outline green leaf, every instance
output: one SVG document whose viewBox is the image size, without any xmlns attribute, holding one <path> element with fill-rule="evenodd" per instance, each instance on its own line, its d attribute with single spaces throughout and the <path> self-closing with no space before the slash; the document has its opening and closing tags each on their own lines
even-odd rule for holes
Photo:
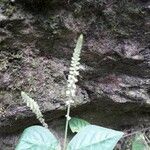
<svg viewBox="0 0 150 150">
<path fill-rule="evenodd" d="M 132 143 L 132 150 L 150 150 L 150 148 L 147 143 L 143 134 L 137 134 L 135 137 L 133 142 Z"/>
<path fill-rule="evenodd" d="M 41 126 L 32 126 L 30 127 L 25 129 L 23 133 L 15 150 L 54 150 L 58 149 L 59 145 L 58 141 L 57 140 L 51 132 L 47 129 Z"/>
<path fill-rule="evenodd" d="M 70 122 L 69 120 L 69 126 L 72 132 L 75 133 L 73 132 L 78 132 L 83 128 L 88 125 L 89 125 L 91 124 L 86 121 L 82 119 L 76 118 L 72 117 L 74 118 L 71 118 Z"/>
<path fill-rule="evenodd" d="M 82 129 L 81 130 L 80 132 L 76 134 L 74 138 L 72 139 L 68 145 L 68 146 L 67 150 L 113 150 L 116 144 L 123 135 L 124 133 L 119 131 L 111 130 L 113 129 L 104 128 L 99 126 L 93 125 L 88 125 Z"/>
</svg>

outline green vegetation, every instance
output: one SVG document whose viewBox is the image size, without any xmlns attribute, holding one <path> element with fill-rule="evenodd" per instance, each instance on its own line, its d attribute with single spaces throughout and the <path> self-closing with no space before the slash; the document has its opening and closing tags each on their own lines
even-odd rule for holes
<svg viewBox="0 0 150 150">
<path fill-rule="evenodd" d="M 2 4 L 8 1 L 9 0 L 0 0 L 0 4 Z"/>
<path fill-rule="evenodd" d="M 117 131 L 110 129 L 94 125 L 92 125 L 83 119 L 73 118 L 71 120 L 70 113 L 71 104 L 74 103 L 74 99 L 76 95 L 76 84 L 74 84 L 78 81 L 77 77 L 79 74 L 80 56 L 83 40 L 83 35 L 81 35 L 78 40 L 76 46 L 74 50 L 73 56 L 71 61 L 71 65 L 68 78 L 67 85 L 66 95 L 67 97 L 66 104 L 67 108 L 66 121 L 65 135 L 64 139 L 63 150 L 113 150 L 118 141 L 121 139 L 124 134 L 123 132 Z M 23 134 L 22 135 L 16 148 L 16 150 L 23 150 L 27 149 L 36 150 L 61 150 L 61 148 L 60 144 L 54 135 L 47 129 L 48 125 L 46 124 L 42 114 L 37 103 L 24 92 L 21 92 L 21 95 L 24 101 L 27 105 L 36 115 L 37 119 L 41 122 L 44 127 L 40 126 L 32 126 L 24 130 Z M 150 148 L 149 147 L 144 136 L 145 135 L 140 134 L 140 135 L 136 133 L 137 135 L 133 141 L 132 150 L 147 150 Z M 68 127 L 68 124 L 73 132 L 77 132 L 77 133 L 68 144 L 67 140 L 68 128 Z M 129 135 L 125 135 L 125 137 L 127 136 Z"/>
<path fill-rule="evenodd" d="M 148 150 L 150 148 L 147 143 L 148 142 L 150 141 L 145 142 L 147 141 L 146 140 L 144 136 L 144 134 L 140 133 L 141 134 L 137 134 L 134 139 L 133 142 L 132 146 L 132 150 Z"/>
<path fill-rule="evenodd" d="M 85 120 L 73 117 L 73 119 L 72 117 L 70 121 L 69 122 L 69 126 L 71 130 L 73 133 L 77 132 L 77 133 L 83 128 L 88 125 L 89 125 L 91 124 L 86 121 Z"/>
</svg>

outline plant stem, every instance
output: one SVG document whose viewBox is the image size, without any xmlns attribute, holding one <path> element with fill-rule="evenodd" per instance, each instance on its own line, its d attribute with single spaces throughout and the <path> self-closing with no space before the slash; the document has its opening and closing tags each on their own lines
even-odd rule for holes
<svg viewBox="0 0 150 150">
<path fill-rule="evenodd" d="M 75 97 L 76 88 L 76 84 L 74 84 L 78 81 L 77 77 L 79 74 L 79 69 L 80 61 L 79 63 L 80 57 L 80 56 L 83 40 L 83 35 L 81 34 L 77 41 L 76 47 L 75 47 L 73 55 L 71 61 L 71 65 L 69 71 L 68 79 L 67 82 L 67 86 L 66 95 L 68 98 L 67 102 L 66 100 L 67 110 L 66 119 L 65 134 L 64 141 L 63 150 L 66 150 L 67 148 L 67 140 L 68 128 L 69 120 L 71 119 L 70 115 L 70 111 L 71 103 L 75 102 L 73 101 L 73 97 Z"/>
<path fill-rule="evenodd" d="M 150 130 L 150 127 L 146 127 L 148 128 L 144 128 L 140 130 L 127 134 L 126 134 L 121 138 L 126 138 L 126 137 L 134 135 L 140 132 L 147 131 L 145 130 Z"/>
<path fill-rule="evenodd" d="M 67 138 L 68 130 L 69 118 L 68 118 L 70 114 L 70 109 L 71 105 L 69 104 L 68 103 L 67 111 L 66 120 L 65 133 L 64 141 L 63 150 L 66 150 L 67 142 Z"/>
</svg>

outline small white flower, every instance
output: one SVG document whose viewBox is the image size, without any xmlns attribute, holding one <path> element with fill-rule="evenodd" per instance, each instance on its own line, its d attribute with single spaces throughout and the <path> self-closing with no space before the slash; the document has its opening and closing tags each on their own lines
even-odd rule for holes
<svg viewBox="0 0 150 150">
<path fill-rule="evenodd" d="M 71 118 L 69 115 L 66 115 L 67 120 L 69 121 Z"/>
<path fill-rule="evenodd" d="M 71 104 L 71 103 L 75 103 L 74 102 L 73 100 L 69 100 L 65 102 L 67 106 Z"/>
<path fill-rule="evenodd" d="M 69 103 L 74 103 L 74 101 L 72 100 L 68 100 L 71 102 Z"/>
<path fill-rule="evenodd" d="M 69 96 L 70 95 L 70 91 L 68 89 L 66 92 L 66 96 Z"/>
<path fill-rule="evenodd" d="M 70 101 L 66 101 L 66 102 L 67 107 L 70 103 Z"/>
</svg>

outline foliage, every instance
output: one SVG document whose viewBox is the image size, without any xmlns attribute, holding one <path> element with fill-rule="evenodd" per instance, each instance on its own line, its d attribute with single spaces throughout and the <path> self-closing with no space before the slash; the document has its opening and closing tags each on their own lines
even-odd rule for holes
<svg viewBox="0 0 150 150">
<path fill-rule="evenodd" d="M 94 125 L 88 125 L 82 129 L 81 130 L 70 142 L 68 146 L 67 150 L 113 150 L 113 149 L 118 141 L 123 135 L 125 133 L 117 131 L 110 129 L 101 127 Z"/>
<path fill-rule="evenodd" d="M 34 126 L 30 127 L 24 130 L 24 131 L 16 148 L 16 150 L 28 150 L 26 149 L 35 150 L 55 150 L 59 147 L 60 147 L 58 142 L 57 140 L 51 132 L 47 129 L 43 127 L 39 126 Z"/>
<path fill-rule="evenodd" d="M 140 133 L 141 134 L 137 134 L 134 139 L 132 145 L 132 150 L 150 150 L 150 148 L 147 143 L 145 139 L 144 134 Z"/>
<path fill-rule="evenodd" d="M 70 122 L 69 120 L 69 125 L 72 132 L 75 133 L 73 132 L 78 132 L 83 128 L 88 125 L 89 125 L 91 124 L 86 121 L 85 120 L 73 117 L 74 118 L 71 118 Z"/>
<path fill-rule="evenodd" d="M 94 125 L 86 125 L 88 126 L 82 128 L 74 137 L 70 142 L 67 147 L 66 150 L 104 150 L 102 149 L 109 150 L 113 150 L 114 147 L 120 138 L 121 138 L 124 133 L 110 129 L 101 127 Z M 39 126 L 33 126 L 24 130 L 24 131 L 17 146 L 15 150 L 24 150 L 28 149 L 33 150 L 59 150 L 61 149 L 59 143 L 52 133 L 47 129 L 43 127 Z"/>
<path fill-rule="evenodd" d="M 105 128 L 93 125 L 89 125 L 89 123 L 81 119 L 75 118 L 71 119 L 70 115 L 70 111 L 71 103 L 74 103 L 73 99 L 75 96 L 76 88 L 76 84 L 74 84 L 78 81 L 77 77 L 79 74 L 80 56 L 83 40 L 83 35 L 80 35 L 77 42 L 76 47 L 74 50 L 73 56 L 71 61 L 71 65 L 68 78 L 68 81 L 66 93 L 67 98 L 66 103 L 67 107 L 66 124 L 64 142 L 63 149 L 66 150 L 100 150 L 102 149 L 109 150 L 113 149 L 118 141 L 123 135 L 125 133 Z M 60 150 L 60 146 L 57 140 L 52 133 L 48 130 L 48 126 L 45 122 L 45 121 L 37 103 L 24 92 L 21 92 L 21 94 L 22 98 L 27 105 L 36 115 L 37 119 L 41 122 L 44 127 L 38 126 L 33 126 L 26 129 L 25 129 L 15 150 L 23 150 L 27 149 L 34 150 Z M 67 141 L 68 123 L 73 132 L 78 132 L 75 136 L 67 146 Z"/>
</svg>

